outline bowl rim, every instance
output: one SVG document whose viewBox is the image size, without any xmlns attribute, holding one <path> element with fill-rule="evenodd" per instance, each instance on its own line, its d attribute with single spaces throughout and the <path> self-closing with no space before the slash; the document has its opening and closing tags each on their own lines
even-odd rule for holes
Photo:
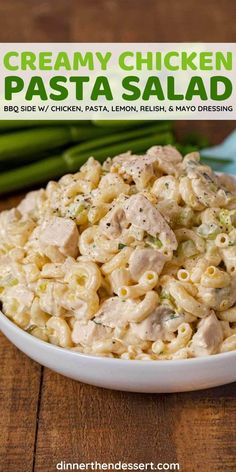
<svg viewBox="0 0 236 472">
<path fill-rule="evenodd" d="M 208 362 L 212 363 L 212 362 L 224 359 L 236 359 L 236 350 L 198 357 L 185 359 L 159 360 L 137 360 L 123 359 L 82 353 L 83 352 L 68 349 L 47 342 L 33 336 L 18 326 L 10 319 L 0 311 L 0 333 L 1 331 L 1 323 L 3 323 L 13 331 L 17 336 L 19 335 L 26 339 L 26 341 L 30 339 L 36 346 L 48 349 L 50 351 L 58 352 L 59 355 L 67 355 L 74 358 L 81 358 L 85 360 L 111 364 L 117 362 L 124 365 L 128 365 L 132 366 L 137 365 L 145 365 L 154 366 L 162 368 L 171 367 L 189 366 L 193 364 L 200 364 Z"/>
</svg>

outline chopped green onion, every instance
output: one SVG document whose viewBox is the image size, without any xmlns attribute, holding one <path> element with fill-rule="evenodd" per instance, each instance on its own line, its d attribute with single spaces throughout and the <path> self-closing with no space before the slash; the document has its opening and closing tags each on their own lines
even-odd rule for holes
<svg viewBox="0 0 236 472">
<path fill-rule="evenodd" d="M 160 249 L 163 245 L 160 239 L 157 236 L 156 238 L 151 236 L 148 236 L 147 240 L 146 238 L 146 243 L 150 246 L 155 248 Z"/>
<path fill-rule="evenodd" d="M 119 243 L 118 245 L 118 249 L 121 250 L 125 247 L 126 247 L 126 245 L 122 243 Z"/>
<path fill-rule="evenodd" d="M 209 224 L 204 223 L 198 227 L 196 231 L 199 236 L 205 239 L 214 240 L 216 237 L 221 231 L 220 227 L 213 223 L 211 224 Z"/>
<path fill-rule="evenodd" d="M 167 300 L 173 305 L 175 305 L 175 301 L 171 294 L 167 291 L 163 290 L 162 291 L 160 295 L 160 299 L 161 301 L 166 300 Z"/>
<path fill-rule="evenodd" d="M 234 224 L 235 226 L 236 222 L 236 210 L 232 210 L 222 209 L 219 214 L 219 220 L 221 224 L 227 227 L 227 229 L 231 229 Z"/>
<path fill-rule="evenodd" d="M 192 209 L 187 207 L 183 208 L 181 208 L 175 220 L 178 225 L 187 227 L 191 224 L 194 217 L 194 213 Z"/>
</svg>

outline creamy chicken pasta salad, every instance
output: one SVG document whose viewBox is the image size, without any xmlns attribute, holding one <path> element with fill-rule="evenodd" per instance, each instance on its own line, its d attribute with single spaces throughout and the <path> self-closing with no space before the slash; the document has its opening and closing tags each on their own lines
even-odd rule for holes
<svg viewBox="0 0 236 472">
<path fill-rule="evenodd" d="M 192 153 L 184 157 L 172 146 L 154 146 L 141 156 L 126 153 L 105 161 L 102 165 L 91 157 L 78 173 L 64 176 L 57 182 L 49 182 L 45 190 L 30 192 L 17 208 L 0 214 L 0 296 L 2 312 L 19 326 L 36 337 L 59 346 L 90 354 L 126 359 L 157 360 L 204 356 L 236 349 L 236 186 L 230 177 L 216 176 L 210 168 L 200 163 L 198 153 Z"/>
</svg>

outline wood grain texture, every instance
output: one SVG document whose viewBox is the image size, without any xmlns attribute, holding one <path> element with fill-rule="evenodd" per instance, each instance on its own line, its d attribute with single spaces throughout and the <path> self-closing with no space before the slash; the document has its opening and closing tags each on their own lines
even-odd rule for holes
<svg viewBox="0 0 236 472">
<path fill-rule="evenodd" d="M 73 461 L 89 462 L 95 460 L 102 462 L 116 462 L 120 460 L 127 462 L 147 462 L 151 460 L 155 461 L 160 457 L 176 461 L 176 452 L 174 447 L 171 452 L 169 446 L 173 441 L 173 432 L 167 412 L 166 399 L 164 395 L 145 395 L 110 391 L 69 381 L 46 370 L 45 375 L 45 386 L 42 397 L 38 435 L 38 442 L 36 468 L 36 472 L 45 470 L 47 459 L 51 458 L 50 466 L 52 469 L 59 458 L 69 462 Z M 47 419 L 50 411 L 51 424 L 48 428 Z"/>
<path fill-rule="evenodd" d="M 0 471 L 9 472 L 31 472 L 33 468 L 37 419 L 38 401 L 40 390 L 41 367 L 30 361 L 26 356 L 21 353 L 6 340 L 0 332 L 0 354 L 1 358 L 0 379 Z"/>
<path fill-rule="evenodd" d="M 14 348 L 1 334 L 0 337 L 0 472 L 52 472 L 59 460 L 74 461 L 92 461 L 112 462 L 120 460 L 134 462 L 179 461 L 183 472 L 234 472 L 236 468 L 236 395 L 236 384 L 206 391 L 182 394 L 156 395 L 133 394 L 108 391 L 73 382 L 38 366 Z M 94 41 L 150 42 L 159 41 L 236 41 L 235 24 L 236 4 L 235 0 L 119 0 L 10 0 L 6 2 L 2 0 L 0 4 L 0 42 L 73 41 L 89 42 Z M 177 128 L 180 137 L 188 130 L 197 129 L 206 133 L 213 142 L 217 143 L 235 128 L 235 122 L 178 122 Z M 0 200 L 0 210 L 16 205 L 23 194 Z"/>
<path fill-rule="evenodd" d="M 236 15 L 236 2 L 232 0 L 183 0 L 179 1 L 173 0 L 44 0 L 37 1 L 33 0 L 10 0 L 6 2 L 2 0 L 0 4 L 0 41 L 5 42 L 61 41 L 104 42 L 112 41 L 133 42 L 152 42 L 159 41 L 172 42 L 193 41 L 232 42 L 236 40 L 235 24 L 233 20 Z"/>
<path fill-rule="evenodd" d="M 147 462 L 154 461 L 179 462 L 183 471 L 209 472 L 234 471 L 236 438 L 235 422 L 236 398 L 236 385 L 186 394 L 148 395 L 109 391 L 73 382 L 47 370 L 45 374 L 40 413 L 35 471 L 54 470 L 56 463 L 62 460 L 69 462 L 88 462 L 96 460 L 102 462 Z"/>
</svg>

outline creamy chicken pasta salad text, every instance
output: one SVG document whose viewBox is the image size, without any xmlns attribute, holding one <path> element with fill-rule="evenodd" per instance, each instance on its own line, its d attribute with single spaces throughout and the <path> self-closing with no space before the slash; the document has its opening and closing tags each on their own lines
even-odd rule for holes
<svg viewBox="0 0 236 472">
<path fill-rule="evenodd" d="M 157 360 L 204 356 L 236 349 L 236 186 L 230 177 L 216 176 L 210 168 L 199 163 L 199 153 L 192 153 L 184 157 L 172 146 L 156 146 L 149 149 L 145 155 L 138 156 L 127 153 L 109 159 L 102 165 L 91 157 L 78 173 L 64 176 L 57 182 L 49 182 L 45 190 L 30 192 L 17 208 L 0 214 L 0 298 L 2 312 L 19 326 L 36 337 L 59 346 L 90 354 L 128 359 Z"/>
</svg>

